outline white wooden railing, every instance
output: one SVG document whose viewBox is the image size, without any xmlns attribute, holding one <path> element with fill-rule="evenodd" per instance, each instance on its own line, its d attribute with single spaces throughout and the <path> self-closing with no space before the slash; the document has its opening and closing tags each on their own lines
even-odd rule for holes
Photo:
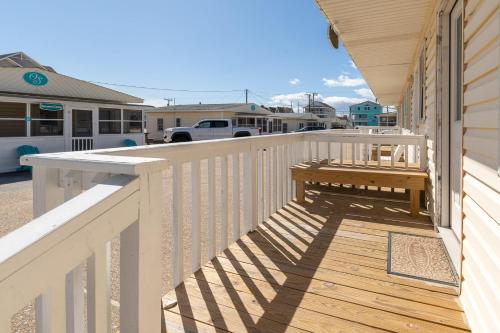
<svg viewBox="0 0 500 333">
<path fill-rule="evenodd" d="M 337 144 L 341 159 L 344 154 L 342 146 L 354 147 L 350 153 L 356 156 L 356 148 L 372 144 L 402 144 L 422 148 L 423 136 L 391 136 L 348 133 L 333 130 L 314 133 L 297 133 L 233 139 L 52 154 L 24 156 L 22 162 L 33 167 L 34 201 L 35 220 L 0 239 L 0 332 L 9 332 L 11 316 L 35 299 L 37 332 L 82 332 L 84 328 L 84 276 L 87 288 L 87 325 L 90 332 L 110 332 L 110 240 L 120 237 L 120 332 L 160 332 L 161 267 L 161 213 L 164 208 L 170 213 L 166 220 L 171 226 L 172 251 L 164 254 L 171 258 L 171 287 L 177 286 L 189 274 L 199 269 L 202 263 L 212 258 L 289 202 L 295 193 L 289 166 L 326 157 L 331 161 Z M 184 223 L 189 223 L 192 231 L 189 244 L 184 244 Z M 184 250 L 187 245 L 191 247 L 189 262 L 185 262 Z M 205 252 L 200 245 L 207 243 Z M 201 227 L 206 227 L 206 233 L 202 233 Z"/>
<path fill-rule="evenodd" d="M 386 159 L 381 155 L 381 146 L 388 146 L 391 150 L 387 160 L 388 166 L 394 168 L 400 157 L 404 156 L 404 168 L 408 168 L 416 163 L 420 170 L 426 170 L 426 156 L 425 137 L 421 135 L 415 135 L 407 134 L 403 135 L 385 134 L 327 133 L 309 133 L 305 137 L 308 143 L 306 146 L 308 151 L 308 161 L 317 163 L 322 161 L 326 163 L 335 163 L 341 165 L 360 165 L 368 166 L 370 161 L 375 160 L 378 167 L 386 163 Z M 374 148 L 377 150 L 376 159 L 374 159 L 372 153 Z"/>
<path fill-rule="evenodd" d="M 72 137 L 71 140 L 72 147 L 72 151 L 83 151 L 90 150 L 94 149 L 94 139 L 91 137 Z"/>
</svg>

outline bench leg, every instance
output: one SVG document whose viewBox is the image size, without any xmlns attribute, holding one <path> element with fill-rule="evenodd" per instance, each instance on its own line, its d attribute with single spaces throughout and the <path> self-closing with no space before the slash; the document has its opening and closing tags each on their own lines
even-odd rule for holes
<svg viewBox="0 0 500 333">
<path fill-rule="evenodd" d="M 420 191 L 418 190 L 411 189 L 410 192 L 410 207 L 411 215 L 413 216 L 417 216 L 419 215 L 420 201 Z"/>
<path fill-rule="evenodd" d="M 305 181 L 301 180 L 296 180 L 296 194 L 297 202 L 300 203 L 304 203 L 305 201 Z"/>
</svg>

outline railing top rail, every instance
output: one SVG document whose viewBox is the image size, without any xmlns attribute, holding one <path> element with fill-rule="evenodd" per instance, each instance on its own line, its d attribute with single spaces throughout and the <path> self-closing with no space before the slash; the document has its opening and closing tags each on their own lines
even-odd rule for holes
<svg viewBox="0 0 500 333">
<path fill-rule="evenodd" d="M 139 189 L 139 182 L 131 176 L 117 175 L 53 209 L 1 238 L 0 239 L 0 282 L 54 247 L 61 243 L 61 240 L 71 235 L 81 229 L 116 203 L 121 201 Z"/>
<path fill-rule="evenodd" d="M 72 152 L 34 155 L 26 155 L 21 158 L 21 165 L 42 166 L 50 168 L 69 169 L 99 172 L 105 172 L 119 174 L 138 175 L 142 173 L 165 169 L 169 163 L 165 159 L 148 157 L 120 156 L 115 156 L 91 153 L 92 151 L 86 152 Z"/>
</svg>

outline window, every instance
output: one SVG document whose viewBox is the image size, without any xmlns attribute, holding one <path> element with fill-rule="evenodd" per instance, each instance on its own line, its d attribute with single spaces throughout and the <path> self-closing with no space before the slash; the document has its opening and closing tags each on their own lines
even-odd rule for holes
<svg viewBox="0 0 500 333">
<path fill-rule="evenodd" d="M 254 117 L 239 117 L 238 120 L 238 127 L 255 127 L 256 122 Z"/>
<path fill-rule="evenodd" d="M 424 117 L 425 107 L 424 102 L 425 104 L 425 76 L 426 78 L 425 71 L 425 47 L 420 57 L 419 62 L 419 92 L 418 90 L 419 97 L 418 95 L 419 101 L 418 99 L 419 107 L 419 115 L 422 120 Z"/>
<path fill-rule="evenodd" d="M 140 110 L 125 110 L 127 109 L 123 110 L 123 118 L 124 116 L 123 125 L 123 132 L 126 133 L 142 133 L 142 111 Z"/>
<path fill-rule="evenodd" d="M 31 136 L 59 136 L 63 135 L 64 112 L 63 110 L 55 111 L 41 110 L 39 104 L 30 104 L 31 122 Z"/>
<path fill-rule="evenodd" d="M 26 104 L 22 103 L 18 103 L 0 102 L 0 137 L 24 137 L 27 135 L 26 126 Z"/>
<path fill-rule="evenodd" d="M 228 121 L 222 120 L 214 120 L 213 122 L 212 120 L 211 127 L 214 128 L 227 128 L 229 126 Z"/>
<path fill-rule="evenodd" d="M 282 130 L 282 120 L 280 119 L 273 119 L 273 132 L 281 132 Z"/>
<path fill-rule="evenodd" d="M 204 121 L 200 122 L 197 126 L 196 124 L 195 128 L 210 128 L 211 126 L 211 121 Z"/>
<path fill-rule="evenodd" d="M 357 107 L 358 112 L 360 110 L 362 109 L 359 107 Z"/>
<path fill-rule="evenodd" d="M 164 129 L 163 118 L 157 118 L 157 131 L 163 131 Z"/>
<path fill-rule="evenodd" d="M 369 111 L 370 110 L 370 106 L 365 106 L 364 109 L 365 111 Z"/>
<path fill-rule="evenodd" d="M 99 108 L 99 134 L 121 134 L 121 109 L 103 108 Z"/>
<path fill-rule="evenodd" d="M 304 123 L 299 123 L 299 129 L 303 128 L 304 127 Z"/>
<path fill-rule="evenodd" d="M 176 118 L 175 123 L 176 121 L 176 125 L 174 126 L 178 127 L 181 127 L 181 118 Z"/>
</svg>

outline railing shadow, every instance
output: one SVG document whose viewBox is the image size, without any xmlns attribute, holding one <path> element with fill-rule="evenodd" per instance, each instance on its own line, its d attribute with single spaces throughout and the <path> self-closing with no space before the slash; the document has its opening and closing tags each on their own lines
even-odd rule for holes
<svg viewBox="0 0 500 333">
<path fill-rule="evenodd" d="M 286 333 L 288 326 L 305 329 L 297 324 L 296 313 L 308 292 L 318 270 L 325 270 L 324 266 L 320 267 L 344 219 L 356 216 L 364 222 L 381 222 L 387 215 L 389 224 L 395 223 L 390 217 L 402 216 L 400 212 L 384 212 L 381 218 L 373 214 L 388 206 L 382 201 L 376 203 L 367 211 L 364 204 L 356 205 L 357 200 L 338 200 L 308 191 L 308 201 L 303 204 L 291 203 L 272 216 L 254 232 L 239 240 L 194 275 L 196 286 L 201 291 L 204 303 L 210 315 L 211 323 L 219 330 L 237 331 Z M 224 312 L 225 307 L 231 308 L 231 314 L 238 317 L 239 326 L 232 326 Z M 183 316 L 195 318 L 190 308 L 182 307 L 180 311 Z M 319 316 L 322 326 L 328 325 L 329 316 Z M 204 271 L 207 267 L 215 272 L 210 278 Z M 415 228 L 426 228 L 422 225 L 414 225 Z M 184 288 L 177 289 L 186 293 Z"/>
</svg>

